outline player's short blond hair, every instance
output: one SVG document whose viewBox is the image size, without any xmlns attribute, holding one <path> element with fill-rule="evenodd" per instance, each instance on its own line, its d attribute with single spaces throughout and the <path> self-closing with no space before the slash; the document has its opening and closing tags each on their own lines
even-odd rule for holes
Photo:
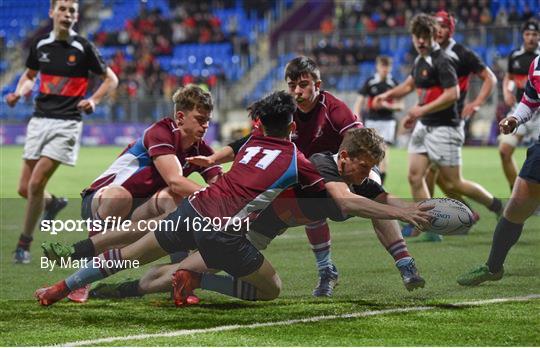
<svg viewBox="0 0 540 348">
<path fill-rule="evenodd" d="M 189 84 L 176 90 L 172 97 L 172 101 L 174 105 L 174 109 L 175 113 L 179 111 L 187 112 L 196 109 L 200 111 L 211 112 L 213 109 L 213 102 L 211 94 L 207 92 L 200 87 L 194 84 Z"/>
<path fill-rule="evenodd" d="M 378 162 L 382 161 L 385 156 L 385 150 L 384 139 L 379 135 L 375 129 L 371 128 L 357 128 L 346 131 L 340 147 L 339 151 L 345 150 L 350 157 L 354 159 L 364 154 L 368 155 Z"/>
<path fill-rule="evenodd" d="M 59 0 L 50 0 L 50 9 L 54 9 L 56 5 Z M 70 1 L 78 4 L 80 2 L 77 0 L 64 0 L 66 1 Z"/>
</svg>

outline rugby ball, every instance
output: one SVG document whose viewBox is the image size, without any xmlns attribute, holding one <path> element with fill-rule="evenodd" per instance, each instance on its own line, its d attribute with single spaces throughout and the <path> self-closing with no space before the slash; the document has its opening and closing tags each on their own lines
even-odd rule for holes
<svg viewBox="0 0 540 348">
<path fill-rule="evenodd" d="M 455 235 L 466 234 L 474 223 L 473 214 L 469 208 L 463 203 L 457 200 L 448 198 L 434 198 L 423 201 L 420 205 L 434 205 L 434 208 L 427 212 L 432 215 L 431 222 L 431 226 L 427 231 L 442 235 Z"/>
</svg>

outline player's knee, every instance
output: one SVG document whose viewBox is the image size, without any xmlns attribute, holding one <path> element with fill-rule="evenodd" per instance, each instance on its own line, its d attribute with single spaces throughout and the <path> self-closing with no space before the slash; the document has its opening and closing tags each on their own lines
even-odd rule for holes
<svg viewBox="0 0 540 348">
<path fill-rule="evenodd" d="M 45 191 L 46 182 L 45 180 L 35 179 L 31 179 L 28 185 L 26 192 L 27 196 L 30 195 L 36 195 L 41 194 Z"/>
<path fill-rule="evenodd" d="M 180 200 L 178 196 L 174 195 L 168 190 L 163 190 L 158 193 L 156 198 L 156 202 L 157 212 L 160 214 L 168 214 L 172 212 L 177 209 L 177 204 Z"/>
<path fill-rule="evenodd" d="M 265 288 L 266 289 L 259 289 L 257 298 L 259 299 L 257 300 L 268 301 L 273 300 L 279 297 L 280 293 L 281 293 L 282 287 L 281 279 L 277 276 L 276 276 L 273 282 L 269 283 Z"/>
<path fill-rule="evenodd" d="M 131 210 L 132 202 L 132 197 L 129 191 L 120 186 L 111 186 L 97 193 L 92 204 L 93 206 L 93 210 L 97 210 L 102 218 L 109 216 L 127 216 Z"/>
<path fill-rule="evenodd" d="M 408 181 L 411 186 L 416 186 L 421 184 L 423 179 L 423 177 L 422 173 L 413 171 L 410 171 L 408 175 Z"/>
<path fill-rule="evenodd" d="M 22 198 L 27 198 L 28 196 L 28 186 L 26 185 L 20 185 L 18 188 L 17 192 L 19 196 L 24 197 Z"/>
</svg>

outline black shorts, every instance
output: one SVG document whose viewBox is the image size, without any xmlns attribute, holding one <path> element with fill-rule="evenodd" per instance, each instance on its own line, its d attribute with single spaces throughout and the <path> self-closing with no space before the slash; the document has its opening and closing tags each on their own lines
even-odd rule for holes
<svg viewBox="0 0 540 348">
<path fill-rule="evenodd" d="M 193 208 L 186 198 L 176 210 L 164 219 L 173 223 L 162 223 L 159 230 L 155 232 L 156 239 L 164 251 L 171 253 L 183 250 L 198 249 L 208 268 L 223 270 L 233 276 L 240 277 L 248 275 L 258 270 L 264 261 L 264 257 L 251 243 L 244 235 L 233 235 L 208 228 L 208 224 L 200 222 L 205 220 Z M 177 229 L 163 228 L 167 226 L 177 226 Z M 201 225 L 206 227 L 201 230 Z"/>
<path fill-rule="evenodd" d="M 91 208 L 93 199 L 97 191 L 85 191 L 81 194 L 82 196 L 81 211 L 81 217 L 85 220 L 89 219 L 93 220 L 95 219 L 92 213 L 92 209 Z M 130 212 L 124 219 L 130 219 L 135 209 L 139 207 L 150 199 L 150 196 L 145 198 L 133 198 L 132 206 Z"/>
<path fill-rule="evenodd" d="M 177 208 L 176 210 L 160 221 L 159 228 L 154 233 L 157 240 L 162 249 L 171 254 L 176 252 L 196 249 L 197 247 L 193 238 L 193 233 L 190 227 L 183 222 L 188 221 L 193 221 L 200 218 L 198 214 L 192 207 L 188 200 L 184 199 Z"/>
<path fill-rule="evenodd" d="M 521 178 L 534 183 L 540 184 L 540 140 L 539 140 L 527 149 L 527 156 L 525 161 L 520 171 L 519 176 Z"/>
</svg>

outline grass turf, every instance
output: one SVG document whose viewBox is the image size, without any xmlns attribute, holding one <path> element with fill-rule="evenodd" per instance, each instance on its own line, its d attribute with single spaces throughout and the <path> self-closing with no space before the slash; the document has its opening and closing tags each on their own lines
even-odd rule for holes
<svg viewBox="0 0 540 348">
<path fill-rule="evenodd" d="M 33 252 L 34 259 L 30 265 L 11 265 L 11 254 L 21 228 L 24 201 L 15 197 L 22 148 L 3 147 L 1 153 L 2 173 L 0 187 L 1 246 L 0 281 L 0 345 L 47 345 L 112 336 L 121 336 L 238 324 L 246 324 L 410 306 L 437 305 L 471 300 L 508 297 L 540 293 L 538 246 L 540 242 L 540 217 L 530 218 L 518 244 L 508 256 L 504 280 L 472 288 L 459 287 L 454 280 L 460 273 L 486 259 L 496 219 L 485 208 L 475 206 L 483 217 L 468 236 L 445 238 L 443 243 L 430 244 L 407 242 L 427 283 L 425 289 L 410 293 L 405 290 L 389 255 L 379 244 L 368 221 L 357 219 L 331 224 L 333 240 L 333 258 L 340 270 L 340 283 L 332 299 L 315 299 L 310 294 L 317 278 L 312 255 L 302 228 L 292 229 L 274 242 L 265 253 L 279 272 L 284 284 L 283 293 L 277 301 L 256 303 L 236 301 L 208 292 L 199 292 L 204 302 L 200 307 L 176 309 L 165 294 L 152 295 L 142 299 L 118 301 L 93 300 L 83 305 L 61 302 L 50 308 L 39 307 L 32 298 L 33 291 L 40 286 L 54 282 L 69 274 L 71 270 L 63 269 L 52 272 L 40 268 L 38 244 L 45 240 L 75 241 L 86 237 L 82 231 L 51 236 L 36 231 Z M 432 311 L 384 315 L 354 319 L 342 319 L 311 323 L 173 337 L 112 342 L 119 345 L 291 345 L 308 346 L 344 345 L 483 345 L 488 346 L 539 345 L 540 300 L 523 303 L 496 304 L 459 309 L 440 307 Z M 70 197 L 72 202 L 58 218 L 78 218 L 79 209 L 78 192 L 104 170 L 119 152 L 119 148 L 83 148 L 76 168 L 61 167 L 51 180 L 49 188 L 53 193 Z M 508 189 L 501 171 L 497 153 L 494 148 L 469 148 L 464 151 L 464 177 L 481 183 L 498 197 L 508 197 Z M 391 150 L 387 190 L 402 197 L 409 197 L 409 191 L 406 179 L 406 153 L 401 150 Z M 140 269 L 117 274 L 111 281 L 142 274 Z M 520 165 L 524 158 L 524 148 L 515 154 Z"/>
</svg>

